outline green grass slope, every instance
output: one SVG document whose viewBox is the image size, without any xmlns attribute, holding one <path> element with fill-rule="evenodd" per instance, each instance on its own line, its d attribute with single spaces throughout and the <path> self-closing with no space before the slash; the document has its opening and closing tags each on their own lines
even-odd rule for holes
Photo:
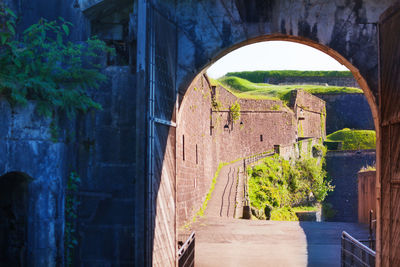
<svg viewBox="0 0 400 267">
<path fill-rule="evenodd" d="M 291 91 L 300 88 L 310 93 L 315 94 L 328 94 L 351 93 L 364 93 L 361 89 L 349 87 L 328 86 L 310 85 L 275 85 L 260 83 L 254 83 L 242 78 L 231 76 L 225 76 L 217 80 L 219 83 L 240 98 L 261 99 L 279 99 L 288 102 L 289 100 Z"/>
<path fill-rule="evenodd" d="M 353 130 L 346 128 L 335 132 L 327 136 L 326 139 L 327 142 L 338 142 L 338 141 L 342 142 L 342 149 L 345 150 L 371 149 L 376 149 L 376 135 L 375 131 L 371 130 Z"/>
<path fill-rule="evenodd" d="M 245 79 L 255 83 L 263 83 L 266 77 L 280 78 L 287 77 L 352 77 L 352 73 L 349 71 L 309 71 L 287 70 L 275 70 L 271 71 L 252 71 L 234 72 L 230 72 L 225 75 L 228 76 L 233 76 Z"/>
</svg>

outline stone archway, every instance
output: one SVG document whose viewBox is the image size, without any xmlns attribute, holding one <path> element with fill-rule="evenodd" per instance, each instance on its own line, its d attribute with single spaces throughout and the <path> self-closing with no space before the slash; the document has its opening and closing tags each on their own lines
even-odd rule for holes
<svg viewBox="0 0 400 267">
<path fill-rule="evenodd" d="M 16 172 L 10 172 L 0 177 L 0 257 L 0 261 L 8 266 L 25 266 L 29 263 L 28 260 L 28 205 L 29 201 L 28 190 L 28 184 L 32 179 L 24 173 Z"/>
<path fill-rule="evenodd" d="M 206 132 L 200 130 L 198 126 L 200 119 L 207 119 L 208 114 L 202 117 L 200 116 L 196 117 L 184 116 L 186 112 L 190 112 L 191 107 L 201 108 L 201 104 L 193 101 L 193 95 L 197 93 L 198 97 L 203 98 L 198 92 L 202 90 L 203 82 L 206 90 L 211 90 L 211 85 L 206 82 L 207 78 L 202 77 L 209 66 L 208 64 L 193 80 L 190 84 L 184 95 L 181 99 L 181 102 L 177 117 L 177 122 L 178 126 L 176 135 L 177 161 L 177 177 L 176 181 L 177 195 L 177 201 L 176 206 L 178 221 L 177 226 L 182 224 L 180 218 L 181 216 L 187 219 L 188 213 L 190 218 L 194 215 L 188 212 L 192 207 L 186 203 L 195 203 L 196 207 L 196 211 L 202 203 L 195 200 L 198 194 L 202 190 L 204 197 L 208 190 L 204 194 L 204 190 L 197 185 L 193 187 L 187 186 L 192 183 L 193 178 L 189 179 L 185 179 L 189 174 L 179 169 L 182 165 L 185 168 L 190 167 L 194 176 L 196 171 L 192 166 L 196 167 L 195 163 L 191 166 L 187 162 L 189 157 L 194 155 L 194 143 L 196 143 L 196 160 L 197 158 L 197 144 L 201 143 L 201 138 L 193 138 L 194 133 L 189 131 L 195 129 L 194 132 Z M 332 57 L 344 65 L 350 70 L 364 92 L 372 112 L 375 128 L 379 135 L 379 125 L 377 107 L 375 99 L 366 81 L 360 73 L 360 71 L 344 57 L 334 50 L 322 44 L 316 42 L 307 38 L 287 35 L 276 34 L 272 35 L 262 36 L 236 44 L 220 53 L 216 58 L 220 58 L 234 50 L 249 44 L 265 41 L 287 41 L 299 43 L 315 48 Z M 185 199 L 190 193 L 184 192 L 180 187 L 185 189 L 189 188 L 193 191 L 199 191 L 194 194 L 193 199 Z M 194 129 L 181 130 L 182 125 L 191 123 L 193 126 L 182 126 Z M 186 155 L 186 164 L 181 162 L 182 153 Z M 210 178 L 213 174 L 207 173 Z M 183 137 L 185 140 L 182 148 Z M 208 161 L 208 165 L 213 162 Z M 208 138 L 204 136 L 202 139 Z"/>
<path fill-rule="evenodd" d="M 138 5 L 138 21 L 137 84 L 137 129 L 148 129 L 145 115 L 148 110 L 142 103 L 147 103 L 149 97 L 140 89 L 149 87 L 149 74 L 156 78 L 168 74 L 174 83 L 179 104 L 184 98 L 185 92 L 194 79 L 211 64 L 220 57 L 238 47 L 263 40 L 284 40 L 298 42 L 312 46 L 332 56 L 350 69 L 364 91 L 373 113 L 378 142 L 380 138 L 377 107 L 378 89 L 378 28 L 379 16 L 396 0 L 378 1 L 374 0 L 348 1 L 278 1 L 271 0 L 265 1 L 220 0 L 216 1 L 179 1 L 175 3 L 168 1 L 151 1 L 139 0 Z M 161 33 L 148 28 L 151 21 L 147 18 L 154 9 L 162 17 L 173 25 L 177 41 L 176 48 L 168 47 L 175 52 L 169 54 L 174 56 L 166 59 L 165 68 L 152 72 L 147 55 L 152 55 L 151 41 L 161 45 L 166 42 Z M 138 168 L 137 177 L 147 177 L 136 187 L 138 196 L 142 196 L 140 202 L 146 203 L 146 183 L 152 180 L 146 176 L 147 162 L 142 160 L 148 146 L 142 143 L 136 146 Z M 152 261 L 141 256 L 143 249 L 139 243 L 146 237 L 150 237 L 150 246 L 155 247 L 152 240 L 161 240 L 162 236 L 169 235 L 161 230 L 157 234 L 152 226 L 149 235 L 138 230 L 135 234 L 138 264 Z M 143 214 L 150 213 L 143 208 L 136 211 L 137 229 L 141 229 Z M 157 208 L 149 212 L 155 214 L 149 219 L 154 226 L 163 220 L 157 217 Z M 157 251 L 164 247 L 169 249 L 176 244 L 160 241 Z M 143 140 L 148 137 L 143 130 L 137 130 L 136 139 Z M 155 93 L 164 95 L 162 86 L 155 85 Z M 156 191 L 153 196 L 162 202 L 165 196 Z M 152 259 L 156 258 L 163 254 L 152 250 Z M 167 137 L 156 137 L 157 142 Z M 167 203 L 161 204 L 156 207 L 167 206 Z M 169 180 L 173 185 L 177 182 L 173 180 Z M 160 176 L 159 181 L 167 179 Z M 176 109 L 171 104 L 170 109 Z M 378 259 L 380 252 L 378 246 Z M 380 152 L 378 147 L 378 159 Z M 377 188 L 381 188 L 378 182 Z M 377 163 L 379 169 L 379 159 Z"/>
</svg>

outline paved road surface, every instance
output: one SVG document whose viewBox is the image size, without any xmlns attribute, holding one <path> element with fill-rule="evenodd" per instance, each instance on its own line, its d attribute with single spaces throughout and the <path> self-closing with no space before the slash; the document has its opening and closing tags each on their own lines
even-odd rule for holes
<svg viewBox="0 0 400 267">
<path fill-rule="evenodd" d="M 196 266 L 249 266 L 253 267 L 260 266 L 325 266 L 340 266 L 340 233 L 345 230 L 357 238 L 367 238 L 367 230 L 358 224 L 345 223 L 291 222 L 265 221 L 253 221 L 237 219 L 203 218 L 196 224 Z"/>
<path fill-rule="evenodd" d="M 206 217 L 213 217 L 234 218 L 235 207 L 236 201 L 236 193 L 238 178 L 239 171 L 239 167 L 244 163 L 240 161 L 233 164 L 231 164 L 222 168 L 213 192 L 210 200 L 208 203 L 205 213 Z"/>
<path fill-rule="evenodd" d="M 248 266 L 252 267 L 265 266 L 283 267 L 298 266 L 340 266 L 340 233 L 345 230 L 357 238 L 367 238 L 367 230 L 358 224 L 347 223 L 287 222 L 232 219 L 232 207 L 228 205 L 234 190 L 234 178 L 237 172 L 238 164 L 224 167 L 221 171 L 213 194 L 206 211 L 206 215 L 193 225 L 196 235 L 195 265 L 199 267 L 206 266 Z"/>
</svg>

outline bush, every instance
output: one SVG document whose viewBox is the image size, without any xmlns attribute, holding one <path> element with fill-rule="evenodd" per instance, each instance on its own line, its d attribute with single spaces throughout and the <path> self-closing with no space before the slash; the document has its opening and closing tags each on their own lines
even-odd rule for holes
<svg viewBox="0 0 400 267">
<path fill-rule="evenodd" d="M 342 143 L 342 147 L 336 148 L 337 149 L 349 150 L 368 149 L 376 149 L 376 135 L 375 131 L 371 130 L 355 130 L 353 129 L 345 128 L 335 132 L 327 136 L 325 142 L 330 150 L 335 150 L 332 144 L 335 143 Z"/>
<path fill-rule="evenodd" d="M 88 88 L 97 88 L 107 77 L 101 73 L 101 65 L 96 63 L 104 53 L 114 52 L 95 36 L 82 43 L 73 43 L 67 40 L 72 24 L 60 18 L 56 21 L 48 21 L 43 19 L 27 28 L 17 39 L 16 34 L 16 15 L 4 5 L 0 4 L 0 15 L 2 19 L 0 25 L 0 95 L 7 99 L 11 105 L 24 105 L 30 100 L 37 101 L 36 109 L 39 114 L 50 117 L 59 111 L 65 112 L 69 117 L 73 117 L 77 111 L 87 112 L 89 108 L 101 109 L 101 105 L 95 102 L 87 93 Z"/>
<path fill-rule="evenodd" d="M 318 158 L 305 157 L 291 163 L 276 155 L 264 159 L 262 163 L 248 169 L 249 181 L 249 190 L 250 202 L 252 206 L 259 210 L 263 210 L 268 206 L 272 207 L 271 219 L 285 217 L 292 217 L 287 214 L 292 213 L 291 207 L 302 205 L 314 205 L 324 200 L 327 194 L 334 189 L 327 180 L 327 175 L 322 166 L 323 159 L 319 162 Z"/>
</svg>

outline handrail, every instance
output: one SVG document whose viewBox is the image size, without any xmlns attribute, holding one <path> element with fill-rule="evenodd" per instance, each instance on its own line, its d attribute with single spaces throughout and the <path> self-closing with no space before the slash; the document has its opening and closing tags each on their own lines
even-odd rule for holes
<svg viewBox="0 0 400 267">
<path fill-rule="evenodd" d="M 350 239 L 351 241 L 352 242 L 360 248 L 364 250 L 369 254 L 375 257 L 376 256 L 376 252 L 371 249 L 353 237 L 348 233 L 345 231 L 342 232 L 342 237 L 344 237 Z"/>
<path fill-rule="evenodd" d="M 275 154 L 275 150 L 270 150 L 265 152 L 250 156 L 243 159 L 243 165 L 244 179 L 243 188 L 244 186 L 243 195 L 244 199 L 243 208 L 248 210 L 247 211 L 247 216 L 243 215 L 243 218 L 250 219 L 251 215 L 250 214 L 250 201 L 248 184 L 247 165 L 256 162 L 261 159 Z"/>
<path fill-rule="evenodd" d="M 180 248 L 178 251 L 178 258 L 181 258 L 185 251 L 189 246 L 195 238 L 195 232 L 193 231 L 190 235 L 188 239 L 185 242 Z"/>
<path fill-rule="evenodd" d="M 376 252 L 370 248 L 363 244 L 358 240 L 353 237 L 344 230 L 341 237 L 341 267 L 375 267 Z"/>
<path fill-rule="evenodd" d="M 376 257 L 376 252 L 372 250 L 372 249 L 367 246 L 363 244 L 358 240 L 353 237 L 345 231 L 342 232 L 342 237 L 347 238 L 351 241 L 361 249 L 365 251 L 372 256 Z"/>
</svg>

